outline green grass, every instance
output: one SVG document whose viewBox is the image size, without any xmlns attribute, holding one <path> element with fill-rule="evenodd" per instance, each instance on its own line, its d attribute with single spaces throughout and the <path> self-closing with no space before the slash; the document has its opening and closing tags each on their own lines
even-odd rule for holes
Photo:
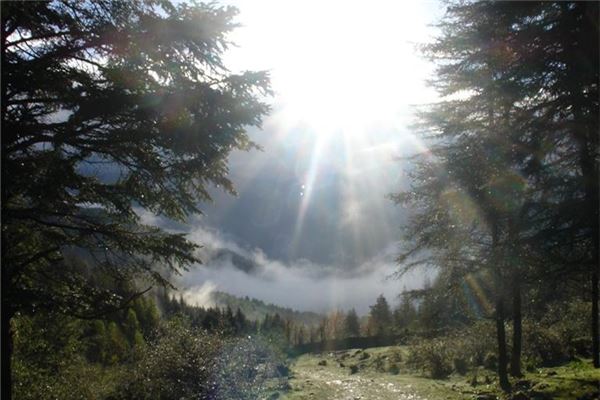
<svg viewBox="0 0 600 400">
<path fill-rule="evenodd" d="M 532 373 L 526 374 L 525 379 L 531 381 L 533 390 L 548 398 L 557 399 L 577 399 L 581 398 L 592 399 L 596 399 L 600 398 L 600 370 L 593 368 L 590 360 L 576 360 L 562 366 L 551 368 L 542 368 Z"/>
<path fill-rule="evenodd" d="M 352 350 L 313 355 L 304 355 L 292 360 L 289 392 L 284 395 L 284 399 L 292 400 L 313 399 L 381 399 L 434 400 L 441 399 L 450 400 L 486 398 L 510 399 L 512 395 L 506 395 L 498 389 L 497 380 L 494 372 L 480 368 L 470 371 L 464 376 L 453 374 L 448 379 L 436 380 L 428 378 L 419 372 L 411 370 L 405 364 L 408 352 L 407 346 L 392 346 L 363 350 Z M 600 371 L 593 368 L 590 360 L 576 360 L 558 367 L 538 369 L 532 372 L 527 372 L 523 378 L 511 380 L 514 388 L 513 394 L 519 392 L 531 399 L 599 399 Z"/>
</svg>

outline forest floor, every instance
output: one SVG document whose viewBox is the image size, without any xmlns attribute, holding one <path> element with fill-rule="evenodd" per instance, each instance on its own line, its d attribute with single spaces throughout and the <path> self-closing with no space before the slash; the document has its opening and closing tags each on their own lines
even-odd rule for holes
<svg viewBox="0 0 600 400">
<path fill-rule="evenodd" d="M 292 360 L 289 392 L 282 397 L 287 400 L 312 400 L 316 399 L 347 400 L 391 399 L 400 400 L 447 400 L 470 399 L 488 400 L 497 399 L 580 399 L 584 400 L 599 399 L 600 381 L 600 371 L 594 370 L 588 360 L 576 361 L 554 368 L 544 368 L 526 373 L 525 377 L 512 383 L 516 387 L 511 395 L 505 395 L 498 391 L 493 372 L 481 369 L 469 372 L 466 376 L 455 375 L 443 380 L 434 380 L 407 369 L 404 362 L 408 350 L 400 345 L 362 350 L 339 351 L 322 354 L 306 354 Z"/>
</svg>

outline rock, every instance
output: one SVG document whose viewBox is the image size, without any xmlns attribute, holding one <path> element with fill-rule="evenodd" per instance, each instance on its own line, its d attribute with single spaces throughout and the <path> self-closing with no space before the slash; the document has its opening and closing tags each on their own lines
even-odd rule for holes
<svg viewBox="0 0 600 400">
<path fill-rule="evenodd" d="M 327 361 L 326 360 L 322 360 L 318 362 L 318 365 L 321 366 L 325 366 L 327 365 Z"/>
</svg>

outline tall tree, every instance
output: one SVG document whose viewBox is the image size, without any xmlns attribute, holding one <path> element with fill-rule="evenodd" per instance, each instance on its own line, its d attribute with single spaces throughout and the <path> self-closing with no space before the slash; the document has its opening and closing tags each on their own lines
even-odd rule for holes
<svg viewBox="0 0 600 400">
<path fill-rule="evenodd" d="M 198 210 L 198 202 L 211 200 L 207 187 L 213 185 L 234 193 L 228 174 L 227 157 L 233 149 L 247 150 L 255 147 L 245 132 L 248 126 L 258 126 L 268 109 L 260 97 L 269 91 L 266 73 L 230 73 L 220 58 L 229 45 L 227 35 L 234 27 L 235 8 L 212 5 L 173 4 L 167 0 L 116 2 L 106 0 L 74 2 L 56 0 L 48 2 L 2 2 L 2 68 L 2 364 L 3 398 L 10 398 L 10 320 L 15 313 L 44 308 L 87 318 L 119 307 L 129 300 L 91 281 L 89 269 L 107 279 L 126 280 L 135 277 L 148 284 L 168 284 L 168 275 L 198 260 L 194 253 L 197 245 L 180 235 L 142 224 L 139 211 L 145 210 L 180 221 Z M 91 262 L 86 268 L 65 264 L 65 253 L 82 251 Z"/>
<path fill-rule="evenodd" d="M 599 166 L 600 160 L 600 111 L 598 87 L 600 83 L 600 35 L 598 23 L 600 16 L 599 4 L 595 2 L 563 2 L 557 3 L 541 2 L 522 7 L 522 12 L 511 21 L 515 28 L 515 42 L 523 44 L 515 49 L 522 68 L 514 68 L 513 74 L 526 85 L 528 93 L 537 93 L 529 98 L 528 106 L 523 108 L 523 114 L 535 128 L 536 134 L 551 151 L 547 152 L 545 167 L 545 177 L 546 196 L 553 207 L 549 207 L 547 227 L 540 234 L 537 243 L 570 270 L 572 276 L 578 273 L 589 275 L 592 306 L 591 324 L 593 361 L 596 367 L 600 367 L 600 343 L 598 321 L 598 277 L 600 265 L 600 202 L 599 198 L 600 184 Z"/>
<path fill-rule="evenodd" d="M 505 367 L 506 351 L 504 326 L 506 298 L 512 299 L 513 335 L 512 374 L 520 374 L 522 282 L 532 275 L 537 279 L 557 279 L 556 269 L 567 269 L 571 277 L 588 270 L 591 278 L 593 312 L 592 319 L 594 364 L 598 357 L 598 183 L 598 3 L 485 2 L 455 2 L 450 4 L 438 40 L 425 49 L 438 63 L 436 85 L 442 96 L 450 96 L 421 115 L 430 145 L 430 151 L 416 162 L 411 190 L 393 198 L 419 208 L 408 229 L 411 245 L 400 259 L 405 265 L 431 263 L 453 271 L 450 275 L 464 276 L 475 269 L 489 269 L 494 277 L 499 356 L 499 374 L 502 387 L 509 388 Z M 577 269 L 577 264 L 591 267 Z"/>
<path fill-rule="evenodd" d="M 381 294 L 377 299 L 375 304 L 370 307 L 370 313 L 369 315 L 371 324 L 373 328 L 373 334 L 378 335 L 387 335 L 391 332 L 392 324 L 392 314 L 388 303 L 385 297 Z"/>
<path fill-rule="evenodd" d="M 347 337 L 356 337 L 360 336 L 360 324 L 357 313 L 353 307 L 346 315 L 344 322 L 344 332 Z"/>
</svg>

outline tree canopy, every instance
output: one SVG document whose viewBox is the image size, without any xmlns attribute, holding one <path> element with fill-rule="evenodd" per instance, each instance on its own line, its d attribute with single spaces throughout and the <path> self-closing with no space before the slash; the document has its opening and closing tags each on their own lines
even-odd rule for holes
<svg viewBox="0 0 600 400">
<path fill-rule="evenodd" d="M 182 235 L 143 224 L 140 215 L 143 210 L 178 221 L 199 212 L 198 203 L 211 200 L 208 188 L 216 186 L 234 194 L 226 160 L 232 150 L 248 150 L 256 146 L 245 133 L 248 127 L 259 126 L 270 107 L 263 101 L 270 88 L 266 72 L 230 73 L 221 58 L 230 45 L 228 35 L 235 27 L 236 8 L 205 4 L 180 4 L 159 0 L 117 2 L 99 1 L 2 2 L 2 285 L 3 345 L 11 316 L 44 308 L 89 319 L 128 302 L 131 290 L 115 291 L 115 283 L 133 280 L 147 286 L 168 284 L 168 276 L 197 261 L 196 246 Z"/>
<path fill-rule="evenodd" d="M 436 41 L 425 47 L 425 52 L 438 66 L 434 84 L 444 100 L 423 110 L 419 127 L 429 151 L 414 158 L 411 190 L 392 196 L 397 202 L 417 209 L 406 229 L 406 247 L 399 259 L 405 270 L 415 265 L 430 264 L 441 268 L 449 286 L 460 287 L 471 274 L 487 273 L 492 281 L 499 350 L 499 373 L 502 387 L 507 388 L 504 322 L 506 316 L 505 303 L 512 299 L 512 315 L 514 327 L 512 373 L 519 376 L 521 285 L 580 278 L 591 274 L 593 350 L 596 366 L 598 362 L 598 181 L 598 7 L 596 3 L 561 2 L 451 2 Z"/>
<path fill-rule="evenodd" d="M 234 193 L 228 174 L 227 157 L 233 149 L 247 150 L 255 146 L 245 133 L 248 126 L 258 126 L 269 108 L 261 99 L 269 90 L 265 72 L 230 73 L 220 58 L 229 45 L 227 35 L 234 27 L 235 8 L 212 5 L 173 4 L 169 1 L 99 2 L 8 2 L 2 4 L 2 139 L 3 299 L 15 309 L 47 306 L 68 308 L 80 314 L 87 312 L 85 298 L 95 294 L 84 276 L 63 265 L 66 250 L 84 249 L 97 268 L 111 278 L 144 277 L 164 285 L 166 272 L 196 261 L 194 251 L 197 245 L 176 234 L 141 224 L 140 209 L 181 221 L 191 213 L 197 213 L 199 201 L 210 201 L 208 186 L 217 186 Z"/>
</svg>

